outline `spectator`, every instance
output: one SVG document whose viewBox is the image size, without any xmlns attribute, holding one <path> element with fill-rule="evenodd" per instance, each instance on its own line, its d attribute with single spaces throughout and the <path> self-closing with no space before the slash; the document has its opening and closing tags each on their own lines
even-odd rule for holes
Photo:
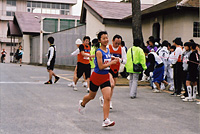
<svg viewBox="0 0 200 134">
<path fill-rule="evenodd" d="M 137 39 L 134 39 L 134 42 L 133 47 L 129 48 L 127 54 L 127 62 L 125 66 L 130 76 L 129 86 L 130 90 L 130 95 L 131 99 L 132 99 L 136 98 L 137 94 L 137 83 L 139 76 L 139 74 L 142 72 L 134 72 L 133 69 L 133 63 L 136 64 L 141 64 L 143 69 L 147 69 L 146 65 L 146 61 L 145 56 L 143 50 L 139 47 L 141 43 L 141 40 Z"/>
<path fill-rule="evenodd" d="M 177 37 L 179 38 L 177 38 L 173 41 L 174 45 L 175 47 L 176 45 L 176 49 L 174 53 L 174 58 L 175 58 L 172 63 L 173 64 L 174 72 L 174 78 L 175 90 L 173 94 L 170 95 L 175 96 L 179 96 L 181 95 L 182 81 L 182 74 L 183 70 L 181 57 L 183 52 L 182 48 L 182 44 L 183 44 L 181 40 L 181 38 Z"/>
</svg>

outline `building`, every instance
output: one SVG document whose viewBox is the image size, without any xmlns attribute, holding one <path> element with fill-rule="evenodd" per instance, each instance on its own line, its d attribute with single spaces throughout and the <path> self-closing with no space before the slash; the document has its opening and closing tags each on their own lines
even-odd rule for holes
<svg viewBox="0 0 200 134">
<path fill-rule="evenodd" d="M 46 14 L 65 15 L 71 15 L 72 6 L 75 4 L 77 0 L 1 0 L 0 3 L 0 49 L 1 51 L 4 47 L 6 49 L 7 53 L 6 62 L 12 61 L 13 60 L 11 56 L 10 58 L 10 53 L 12 54 L 17 49 L 19 45 L 21 45 L 25 48 L 23 49 L 27 48 L 25 47 L 29 48 L 28 50 L 24 51 L 24 55 L 23 62 L 29 62 L 30 58 L 29 47 L 27 46 L 24 46 L 23 41 L 24 41 L 22 37 L 21 40 L 18 36 L 14 36 L 14 38 L 12 38 L 12 42 L 10 37 L 7 37 L 7 33 L 8 27 L 7 28 L 8 22 L 13 20 L 13 16 L 18 12 L 26 12 L 35 13 Z"/>
<path fill-rule="evenodd" d="M 159 38 L 162 40 L 160 41 L 167 40 L 171 42 L 177 37 L 181 37 L 184 42 L 188 41 L 190 39 L 194 39 L 194 41 L 199 42 L 200 38 L 199 6 L 199 0 L 166 0 L 155 5 L 151 4 L 141 4 L 142 16 L 142 29 L 144 40 L 145 42 L 152 34 L 155 38 Z M 112 40 L 112 37 L 116 34 L 122 35 L 123 39 L 128 47 L 132 46 L 133 42 L 132 31 L 131 22 L 132 24 L 132 16 L 131 3 L 110 2 L 102 1 L 95 1 L 83 0 L 82 10 L 80 22 L 86 24 L 86 34 L 92 37 L 90 38 L 95 38 L 97 33 L 101 30 L 106 30 L 109 35 L 110 44 Z"/>
</svg>

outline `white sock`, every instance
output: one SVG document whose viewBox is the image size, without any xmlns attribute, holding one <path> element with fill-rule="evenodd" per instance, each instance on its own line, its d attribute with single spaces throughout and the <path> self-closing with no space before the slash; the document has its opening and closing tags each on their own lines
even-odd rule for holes
<svg viewBox="0 0 200 134">
<path fill-rule="evenodd" d="M 191 86 L 187 86 L 188 94 L 188 98 L 191 99 L 192 97 L 192 87 Z"/>
<path fill-rule="evenodd" d="M 196 99 L 197 88 L 197 84 L 196 86 L 193 86 L 193 98 Z"/>
<path fill-rule="evenodd" d="M 76 86 L 74 82 L 71 83 L 73 84 L 71 85 Z"/>
</svg>

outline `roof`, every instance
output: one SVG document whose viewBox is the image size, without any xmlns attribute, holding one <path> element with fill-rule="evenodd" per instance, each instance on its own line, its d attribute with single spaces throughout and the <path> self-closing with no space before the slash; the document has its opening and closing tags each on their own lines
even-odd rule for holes
<svg viewBox="0 0 200 134">
<path fill-rule="evenodd" d="M 158 12 L 169 9 L 174 8 L 188 7 L 191 8 L 199 8 L 199 0 L 167 0 L 165 1 L 160 3 L 156 5 L 142 11 L 142 15 L 153 13 Z"/>
<path fill-rule="evenodd" d="M 7 36 L 13 36 L 22 37 L 22 34 L 19 28 L 16 23 L 13 22 L 15 21 L 9 21 L 8 26 Z"/>
<path fill-rule="evenodd" d="M 131 3 L 117 2 L 102 1 L 84 0 L 83 3 L 82 7 L 81 20 L 80 18 L 81 23 L 84 23 L 86 18 L 86 10 L 88 10 L 101 21 L 104 23 L 104 20 L 108 19 L 113 20 L 122 20 L 122 19 L 127 17 L 131 15 L 132 13 L 132 5 Z M 141 6 L 141 10 L 143 10 L 152 6 L 151 4 L 142 4 Z"/>
<path fill-rule="evenodd" d="M 40 25 L 41 16 L 43 18 L 47 17 L 45 18 L 53 18 L 70 19 L 75 19 L 79 20 L 80 18 L 80 16 L 64 15 L 45 14 L 34 13 L 22 12 L 16 12 L 14 18 L 14 19 L 18 25 L 19 29 L 20 29 L 21 33 L 26 34 L 39 34 L 40 32 L 40 26 L 41 24 Z M 13 28 L 12 30 L 14 30 Z"/>
</svg>

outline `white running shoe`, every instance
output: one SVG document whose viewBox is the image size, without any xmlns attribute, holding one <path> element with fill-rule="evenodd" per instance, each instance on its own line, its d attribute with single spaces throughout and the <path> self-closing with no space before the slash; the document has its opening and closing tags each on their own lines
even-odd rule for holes
<svg viewBox="0 0 200 134">
<path fill-rule="evenodd" d="M 75 84 L 73 87 L 74 92 L 75 91 L 77 91 L 78 90 Z"/>
<path fill-rule="evenodd" d="M 192 98 L 187 97 L 184 99 L 182 99 L 184 103 L 185 102 L 193 102 L 195 100 Z"/>
<path fill-rule="evenodd" d="M 68 84 L 68 87 L 73 87 L 73 82 L 72 82 Z"/>
<path fill-rule="evenodd" d="M 115 124 L 115 122 L 113 121 L 109 121 L 111 120 L 107 118 L 104 122 L 103 120 L 102 127 L 108 127 L 116 125 Z"/>
<path fill-rule="evenodd" d="M 87 88 L 87 82 L 83 82 L 82 86 L 86 88 Z"/>
<path fill-rule="evenodd" d="M 153 89 L 153 93 L 160 93 L 160 90 L 156 89 Z"/>
<path fill-rule="evenodd" d="M 195 103 L 198 105 L 200 105 L 200 102 Z"/>
<path fill-rule="evenodd" d="M 86 92 L 89 93 L 90 89 L 91 88 L 87 88 Z"/>
<path fill-rule="evenodd" d="M 79 100 L 79 106 L 78 110 L 80 114 L 84 115 L 85 113 L 85 107 L 84 107 L 81 105 L 82 101 L 83 100 Z"/>
<path fill-rule="evenodd" d="M 112 102 L 111 100 L 110 103 L 110 109 L 113 109 Z"/>
<path fill-rule="evenodd" d="M 183 94 L 181 97 L 181 99 L 185 99 L 186 98 Z"/>
<path fill-rule="evenodd" d="M 101 108 L 102 106 L 103 108 L 104 101 L 103 96 L 100 96 L 99 98 Z"/>
</svg>

